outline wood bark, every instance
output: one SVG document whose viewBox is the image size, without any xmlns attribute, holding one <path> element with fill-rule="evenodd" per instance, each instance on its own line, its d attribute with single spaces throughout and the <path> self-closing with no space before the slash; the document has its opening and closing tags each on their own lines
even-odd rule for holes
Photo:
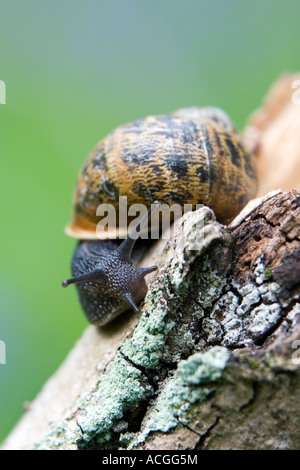
<svg viewBox="0 0 300 470">
<path fill-rule="evenodd" d="M 128 312 L 106 327 L 88 327 L 56 373 L 52 376 L 2 445 L 2 449 L 151 449 L 162 450 L 211 449 L 300 449 L 300 207 L 299 178 L 293 179 L 300 167 L 299 140 L 300 104 L 291 106 L 292 83 L 298 76 L 286 76 L 273 87 L 263 107 L 252 116 L 245 130 L 245 140 L 256 151 L 262 169 L 264 160 L 280 152 L 278 141 L 287 137 L 287 147 L 282 146 L 280 166 L 295 165 L 290 187 L 284 173 L 283 190 L 278 189 L 278 174 L 274 171 L 272 177 L 260 169 L 260 197 L 250 202 L 228 227 L 218 224 L 211 209 L 205 207 L 186 215 L 176 223 L 170 240 L 157 242 L 143 261 L 143 265 L 159 264 L 159 271 L 151 280 L 140 316 Z M 294 141 L 299 142 L 290 147 L 291 129 L 284 124 L 291 123 L 296 119 Z"/>
</svg>

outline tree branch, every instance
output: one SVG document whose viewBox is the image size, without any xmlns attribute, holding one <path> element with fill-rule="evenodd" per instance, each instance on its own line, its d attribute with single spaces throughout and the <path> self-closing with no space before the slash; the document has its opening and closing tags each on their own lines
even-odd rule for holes
<svg viewBox="0 0 300 470">
<path fill-rule="evenodd" d="M 251 202 L 227 228 L 216 221 L 213 212 L 206 207 L 187 214 L 176 223 L 171 239 L 166 242 L 161 240 L 154 245 L 143 262 L 147 266 L 158 263 L 159 271 L 152 278 L 140 317 L 128 312 L 104 328 L 88 327 L 58 371 L 48 381 L 3 445 L 3 449 L 274 449 L 297 449 L 300 445 L 300 356 L 297 351 L 300 347 L 300 194 L 295 190 L 285 192 L 277 190 Z"/>
</svg>

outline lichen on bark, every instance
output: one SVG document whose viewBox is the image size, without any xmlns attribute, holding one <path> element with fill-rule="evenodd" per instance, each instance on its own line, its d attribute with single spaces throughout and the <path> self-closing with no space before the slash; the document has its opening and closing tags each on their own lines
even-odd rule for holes
<svg viewBox="0 0 300 470">
<path fill-rule="evenodd" d="M 299 285 L 284 286 L 278 282 L 286 259 L 282 249 L 281 256 L 271 247 L 268 252 L 260 250 L 257 244 L 264 245 L 268 230 L 259 231 L 260 238 L 251 236 L 245 229 L 253 219 L 257 228 L 268 221 L 271 228 L 281 223 L 274 205 L 284 214 L 288 208 L 300 220 L 297 207 L 298 193 L 279 193 L 269 196 L 242 218 L 225 227 L 217 223 L 211 210 L 205 207 L 187 215 L 176 226 L 162 256 L 158 274 L 151 284 L 137 325 L 121 343 L 113 359 L 99 379 L 91 393 L 80 398 L 75 412 L 60 422 L 35 443 L 35 448 L 73 448 L 86 449 L 101 448 L 148 449 L 164 446 L 168 448 L 214 448 L 211 438 L 221 432 L 221 424 L 233 406 L 235 413 L 255 407 L 254 392 L 263 380 L 270 396 L 277 391 L 273 386 L 280 376 L 275 352 L 264 354 L 279 337 L 288 338 L 299 329 Z M 287 244 L 297 249 L 298 233 L 295 229 Z M 215 400 L 222 405 L 219 412 L 207 414 L 207 409 L 215 408 Z M 274 245 L 284 246 L 283 238 L 274 237 L 272 241 Z M 228 397 L 229 389 L 239 405 L 237 409 Z M 185 222 L 185 239 L 179 238 Z M 214 442 L 223 449 L 223 444 L 215 437 Z M 273 442 L 280 447 L 284 446 L 277 438 Z M 258 444 L 272 447 L 268 438 L 268 443 Z M 239 437 L 240 447 L 246 446 Z M 233 394 L 232 383 L 237 389 Z M 258 417 L 253 411 L 254 421 Z"/>
<path fill-rule="evenodd" d="M 151 281 L 139 318 L 132 313 L 125 314 L 106 327 L 97 328 L 89 326 L 59 369 L 47 383 L 1 447 L 5 449 L 178 449 L 300 449 L 300 210 L 299 177 L 299 132 L 293 133 L 297 127 L 287 126 L 299 116 L 299 107 L 291 106 L 291 75 L 279 81 L 270 94 L 264 107 L 254 115 L 244 133 L 247 144 L 258 156 L 260 183 L 260 197 L 249 202 L 245 209 L 226 227 L 218 223 L 210 209 L 205 207 L 187 214 L 178 221 L 169 242 L 160 241 L 152 247 L 144 261 L 144 266 L 159 264 L 158 274 Z M 285 191 L 276 190 L 282 172 Z M 275 154 L 279 166 L 269 164 Z M 286 135 L 292 144 L 286 152 Z M 286 181 L 292 174 L 292 186 Z M 273 191 L 265 195 L 264 188 L 268 188 Z"/>
</svg>

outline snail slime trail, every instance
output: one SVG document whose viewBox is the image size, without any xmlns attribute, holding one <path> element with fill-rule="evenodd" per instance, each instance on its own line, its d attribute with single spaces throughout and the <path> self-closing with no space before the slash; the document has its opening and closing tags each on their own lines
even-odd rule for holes
<svg viewBox="0 0 300 470">
<path fill-rule="evenodd" d="M 132 264 L 131 256 L 137 235 L 155 215 L 153 207 L 165 204 L 170 208 L 175 204 L 182 208 L 187 204 L 195 211 L 197 204 L 209 206 L 214 212 L 218 221 L 225 224 L 231 221 L 257 192 L 256 158 L 245 148 L 242 138 L 225 111 L 215 107 L 193 107 L 178 110 L 168 115 L 149 116 L 118 127 L 97 144 L 85 162 L 79 174 L 73 198 L 74 203 L 72 220 L 65 230 L 68 235 L 79 240 L 72 262 L 72 278 L 63 281 L 63 287 L 75 284 L 82 307 L 90 322 L 96 325 L 104 325 L 126 310 L 131 309 L 138 311 L 138 305 L 146 295 L 147 289 L 144 276 L 155 270 L 156 266 L 140 269 Z M 116 225 L 107 227 L 99 225 L 99 207 L 103 207 L 114 207 Z M 123 196 L 130 208 L 135 205 L 148 208 L 140 223 L 136 223 L 136 212 L 130 212 L 125 221 L 123 215 Z M 123 239 L 121 245 L 116 239 Z"/>
</svg>

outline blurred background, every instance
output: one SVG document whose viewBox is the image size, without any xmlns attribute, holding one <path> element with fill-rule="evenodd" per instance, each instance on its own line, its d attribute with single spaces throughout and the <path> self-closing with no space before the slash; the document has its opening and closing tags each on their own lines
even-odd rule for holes
<svg viewBox="0 0 300 470">
<path fill-rule="evenodd" d="M 75 241 L 66 237 L 63 230 L 70 217 L 72 194 L 78 171 L 89 152 L 100 139 L 118 125 L 149 114 L 167 113 L 183 106 L 211 104 L 225 108 L 241 130 L 250 114 L 260 104 L 271 83 L 284 71 L 300 71 L 300 2 L 296 0 L 253 0 L 247 3 L 236 0 L 15 0 L 0 0 L 0 79 L 6 83 L 6 104 L 0 105 L 0 147 L 1 163 L 0 180 L 1 202 L 0 285 L 0 339 L 6 345 L 6 364 L 0 364 L 0 442 L 23 414 L 24 406 L 34 398 L 46 380 L 56 369 L 88 324 L 77 301 L 75 289 L 62 290 L 61 281 L 71 273 L 69 267 Z"/>
</svg>

